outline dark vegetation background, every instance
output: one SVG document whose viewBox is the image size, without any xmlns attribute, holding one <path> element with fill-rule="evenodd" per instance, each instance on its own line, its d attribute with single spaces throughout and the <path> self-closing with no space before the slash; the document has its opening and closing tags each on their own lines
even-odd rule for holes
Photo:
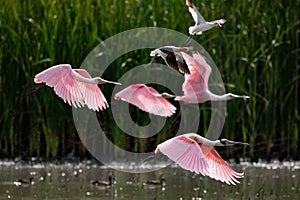
<svg viewBox="0 0 300 200">
<path fill-rule="evenodd" d="M 0 125 L 0 158 L 17 158 L 41 157 L 47 159 L 60 159 L 70 155 L 81 158 L 92 158 L 81 143 L 73 122 L 71 108 L 58 97 L 51 88 L 45 88 L 28 98 L 24 96 L 25 91 L 34 86 L 33 79 L 35 74 L 55 64 L 68 63 L 75 67 L 79 67 L 88 53 L 102 41 L 122 31 L 135 28 L 153 26 L 168 28 L 187 34 L 189 26 L 194 24 L 185 4 L 185 0 L 153 0 L 149 1 L 135 0 L 119 1 L 89 0 L 85 1 L 73 0 L 7 1 L 0 1 Z M 299 61 L 299 1 L 285 0 L 266 1 L 250 0 L 199 1 L 195 0 L 195 4 L 206 19 L 226 18 L 227 22 L 221 29 L 216 28 L 194 38 L 208 51 L 221 72 L 227 92 L 248 94 L 251 98 L 248 102 L 238 101 L 228 103 L 228 114 L 223 132 L 223 137 L 250 142 L 250 147 L 240 149 L 238 153 L 231 148 L 226 149 L 227 156 L 243 155 L 254 160 L 260 158 L 299 159 L 299 70 L 300 66 Z M 107 135 L 119 146 L 125 149 L 138 152 L 153 151 L 156 144 L 173 136 L 175 125 L 171 124 L 155 138 L 148 140 L 132 138 L 118 131 L 118 136 L 114 135 L 116 127 L 109 127 L 109 118 L 106 122 Z M 128 65 L 133 67 L 150 61 L 149 51 L 131 53 L 113 63 L 119 65 L 131 61 Z M 131 106 L 132 116 L 138 123 L 147 123 L 148 116 L 137 109 Z M 202 105 L 203 110 L 207 110 L 200 129 L 206 130 L 210 120 L 209 113 L 210 103 Z M 116 80 L 120 75 L 117 71 L 105 72 L 103 78 Z M 105 111 L 98 116 L 105 117 L 110 111 Z"/>
</svg>

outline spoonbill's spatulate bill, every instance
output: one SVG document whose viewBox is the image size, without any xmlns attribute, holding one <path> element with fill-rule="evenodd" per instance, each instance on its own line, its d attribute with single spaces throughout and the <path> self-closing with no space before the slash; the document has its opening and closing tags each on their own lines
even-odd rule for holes
<svg viewBox="0 0 300 200">
<path fill-rule="evenodd" d="M 115 97 L 116 100 L 122 100 L 132 104 L 136 106 L 142 110 L 149 113 L 165 117 L 168 117 L 174 114 L 176 110 L 176 107 L 174 106 L 157 91 L 153 88 L 147 86 L 143 84 L 134 84 L 127 87 L 116 94 Z"/>
<path fill-rule="evenodd" d="M 218 95 L 214 94 L 209 90 L 208 86 L 208 82 L 211 72 L 211 68 L 200 53 L 195 53 L 191 56 L 183 52 L 182 53 L 183 57 L 188 65 L 190 72 L 190 74 L 185 74 L 185 80 L 182 86 L 183 91 L 185 96 L 176 96 L 174 100 L 181 101 L 188 103 L 202 103 L 208 101 L 225 101 L 230 100 L 236 98 L 242 98 L 246 99 L 250 97 L 243 95 L 242 96 L 230 93 L 222 95 Z M 171 96 L 173 95 L 168 95 Z"/>
<path fill-rule="evenodd" d="M 188 133 L 170 139 L 158 145 L 155 151 L 155 154 L 161 152 L 174 161 L 181 167 L 187 170 L 194 172 L 198 174 L 206 175 L 212 178 L 228 184 L 234 184 L 239 183 L 238 178 L 242 178 L 244 173 L 240 173 L 233 170 L 221 157 L 213 147 L 216 146 L 243 145 L 248 145 L 247 143 L 237 142 L 232 141 L 225 139 L 218 140 L 212 141 L 198 135 L 194 133 Z"/>
<path fill-rule="evenodd" d="M 226 21 L 225 19 L 220 19 L 209 22 L 206 21 L 200 13 L 192 2 L 191 0 L 186 0 L 186 4 L 188 7 L 189 11 L 191 14 L 195 22 L 195 25 L 190 27 L 189 28 L 189 34 L 192 35 L 198 35 L 202 34 L 202 32 L 206 31 L 212 28 L 217 26 L 221 27 Z"/>
<path fill-rule="evenodd" d="M 167 46 L 163 46 L 161 47 L 156 49 L 152 51 L 151 50 L 150 56 L 153 56 L 162 57 L 167 65 L 177 71 L 184 74 L 190 74 L 189 69 L 185 61 L 182 56 L 181 52 L 185 52 L 190 51 L 194 48 L 190 47 L 185 47 Z"/>
<path fill-rule="evenodd" d="M 61 64 L 49 68 L 41 72 L 35 76 L 34 81 L 35 83 L 39 83 L 40 85 L 32 89 L 27 91 L 27 96 L 39 90 L 41 86 L 45 84 L 50 87 L 53 87 L 55 93 L 71 106 L 77 107 L 81 107 L 85 105 L 90 109 L 96 111 L 103 110 L 109 107 L 109 106 L 102 92 L 98 86 L 98 84 L 102 84 L 109 83 L 118 85 L 122 85 L 119 83 L 105 80 L 99 77 L 92 78 L 90 74 L 84 69 L 72 69 L 71 65 L 67 64 Z"/>
</svg>

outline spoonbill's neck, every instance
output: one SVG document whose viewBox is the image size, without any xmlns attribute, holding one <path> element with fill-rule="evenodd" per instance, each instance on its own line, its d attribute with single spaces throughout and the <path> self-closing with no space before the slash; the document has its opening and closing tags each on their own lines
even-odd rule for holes
<svg viewBox="0 0 300 200">
<path fill-rule="evenodd" d="M 77 73 L 78 72 L 73 72 L 73 76 L 74 75 L 76 80 L 82 82 L 92 84 L 98 84 L 99 82 L 99 77 L 89 78 L 84 77 Z"/>
<path fill-rule="evenodd" d="M 221 142 L 218 140 L 210 140 L 199 135 L 195 133 L 186 133 L 188 134 L 184 134 L 188 137 L 194 140 L 198 143 L 200 143 L 204 145 L 211 146 L 216 146 Z"/>
<path fill-rule="evenodd" d="M 230 93 L 225 94 L 221 95 L 217 95 L 212 93 L 208 91 L 208 94 L 211 101 L 225 101 L 233 99 L 233 95 Z"/>
</svg>

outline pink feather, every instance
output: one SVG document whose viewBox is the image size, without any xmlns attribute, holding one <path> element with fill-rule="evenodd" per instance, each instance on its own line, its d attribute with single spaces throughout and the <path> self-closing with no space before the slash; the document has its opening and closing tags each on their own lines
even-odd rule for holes
<svg viewBox="0 0 300 200">
<path fill-rule="evenodd" d="M 186 53 L 182 52 L 183 57 L 185 60 L 189 68 L 190 72 L 190 74 L 186 74 L 185 76 L 185 80 L 182 87 L 183 87 L 184 95 L 187 96 L 193 96 L 196 98 L 203 95 L 203 91 L 208 90 L 208 80 L 211 72 L 211 68 L 210 67 L 206 62 L 204 58 L 198 53 L 194 53 L 192 57 Z"/>
<path fill-rule="evenodd" d="M 84 104 L 84 100 L 80 89 L 78 83 L 74 77 L 73 74 L 71 66 L 67 64 L 60 64 L 62 65 L 57 65 L 49 68 L 41 72 L 35 76 L 35 82 L 38 83 L 44 82 L 47 86 L 53 87 L 54 90 L 57 95 L 70 105 L 75 107 L 82 107 Z"/>
<path fill-rule="evenodd" d="M 87 78 L 87 80 L 92 80 L 91 76 L 86 70 L 82 69 L 72 69 L 71 65 L 67 64 L 61 64 L 49 68 L 43 71 L 36 75 L 34 81 L 37 83 L 44 83 L 48 86 L 53 87 L 55 93 L 71 106 L 78 107 L 83 107 L 85 103 L 88 108 L 97 111 L 106 109 L 109 106 L 103 94 L 98 86 L 98 82 L 92 83 L 83 82 L 77 80 L 73 73 L 77 73 L 81 77 Z"/>
<path fill-rule="evenodd" d="M 80 89 L 84 99 L 85 103 L 88 107 L 90 109 L 95 110 L 99 110 L 97 109 L 103 110 L 109 107 L 105 97 L 102 92 L 98 86 L 98 85 L 80 82 L 78 82 L 79 86 Z M 92 78 L 90 74 L 84 69 L 74 69 L 75 72 L 86 78 Z"/>
<path fill-rule="evenodd" d="M 131 85 L 119 92 L 115 95 L 115 99 L 119 100 L 120 99 L 136 106 L 142 110 L 149 113 L 165 117 L 168 117 L 174 114 L 176 110 L 176 107 L 172 105 L 169 101 L 162 97 L 159 97 L 159 92 L 158 92 L 153 88 L 147 86 L 143 84 L 135 84 Z"/>
<path fill-rule="evenodd" d="M 206 175 L 212 178 L 228 184 L 233 184 L 240 183 L 237 178 L 243 178 L 243 173 L 239 173 L 235 171 L 224 161 L 213 147 L 209 145 L 205 145 L 201 143 L 200 136 L 196 134 L 185 134 L 170 139 L 158 145 L 155 153 L 161 152 L 167 156 L 176 163 L 183 168 L 190 171 L 198 174 L 200 173 L 205 176 Z"/>
<path fill-rule="evenodd" d="M 171 160 L 175 161 L 178 165 L 187 170 L 204 175 L 208 173 L 209 165 L 205 158 L 205 157 L 199 145 L 193 140 L 183 135 L 172 138 L 158 145 L 157 148 L 159 151 L 168 156 Z"/>
</svg>

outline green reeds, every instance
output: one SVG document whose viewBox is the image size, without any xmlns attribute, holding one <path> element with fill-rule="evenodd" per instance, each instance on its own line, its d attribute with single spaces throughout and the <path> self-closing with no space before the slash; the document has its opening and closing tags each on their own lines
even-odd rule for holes
<svg viewBox="0 0 300 200">
<path fill-rule="evenodd" d="M 183 0 L 163 0 L 141 1 L 137 0 L 117 1 L 93 1 L 65 0 L 55 1 L 43 0 L 38 2 L 24 1 L 0 1 L 0 85 L 1 97 L 0 104 L 1 116 L 0 151 L 2 157 L 35 156 L 54 158 L 65 155 L 75 149 L 75 155 L 86 155 L 83 147 L 77 147 L 80 143 L 74 126 L 70 107 L 54 94 L 53 90 L 46 87 L 33 96 L 24 97 L 24 90 L 34 87 L 33 78 L 35 74 L 55 64 L 68 63 L 75 67 L 79 67 L 88 53 L 100 42 L 122 31 L 134 28 L 157 26 L 176 30 L 187 34 L 189 26 L 194 24 Z M 234 100 L 227 103 L 227 115 L 222 137 L 250 142 L 250 147 L 243 152 L 252 158 L 264 157 L 269 158 L 274 155 L 278 157 L 298 158 L 299 144 L 299 59 L 299 1 L 245 1 L 193 1 L 207 20 L 222 18 L 228 19 L 223 28 L 215 28 L 199 36 L 194 37 L 209 53 L 220 71 L 227 92 L 250 95 L 250 101 Z M 120 147 L 137 151 L 154 150 L 155 145 L 176 134 L 176 118 L 171 118 L 160 133 L 148 143 L 129 137 L 117 128 L 111 117 L 104 121 L 107 126 L 107 133 Z M 139 63 L 146 63 L 150 61 L 147 50 L 141 54 L 129 54 L 132 60 L 128 69 Z M 210 120 L 207 106 L 200 106 L 202 114 L 199 130 L 206 132 Z M 111 70 L 104 73 L 104 77 L 116 80 L 122 75 L 116 70 Z M 110 94 L 110 87 L 104 88 L 104 94 Z M 275 140 L 282 141 L 278 147 L 273 144 Z M 125 54 L 124 60 L 116 63 L 120 65 L 128 59 Z M 264 147 L 256 150 L 256 143 Z"/>
</svg>

